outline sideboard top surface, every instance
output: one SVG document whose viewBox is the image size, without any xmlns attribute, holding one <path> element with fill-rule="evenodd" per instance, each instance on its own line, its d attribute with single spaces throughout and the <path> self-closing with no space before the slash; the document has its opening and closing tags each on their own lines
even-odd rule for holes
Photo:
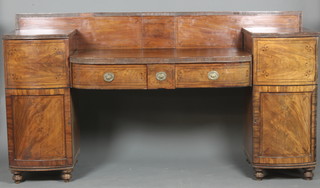
<svg viewBox="0 0 320 188">
<path fill-rule="evenodd" d="M 216 15 L 264 15 L 262 14 L 268 15 L 272 14 L 277 15 L 296 15 L 301 17 L 302 13 L 301 11 L 203 11 L 199 12 L 98 12 L 76 13 L 26 13 L 16 14 L 18 20 L 19 19 L 23 17 L 94 17 L 115 16 L 195 16 Z"/>
<path fill-rule="evenodd" d="M 210 48 L 205 49 L 121 49 L 99 50 L 82 50 L 77 52 L 70 57 L 70 61 L 73 63 L 86 64 L 141 64 L 174 63 L 187 63 L 210 62 L 212 63 L 217 62 L 250 62 L 252 58 L 250 53 L 240 49 L 232 48 L 215 48 L 217 49 Z"/>
<path fill-rule="evenodd" d="M 302 27 L 300 28 L 284 28 L 266 27 L 254 27 L 250 28 L 242 28 L 242 32 L 246 33 L 244 34 L 249 34 L 253 37 L 298 37 L 318 37 L 320 34 L 320 32 L 313 31 Z"/>
<path fill-rule="evenodd" d="M 31 39 L 29 40 L 36 39 L 67 39 L 76 34 L 78 32 L 74 29 L 65 30 L 49 29 L 29 29 L 27 30 L 16 30 L 10 33 L 3 35 L 3 37 L 2 37 L 4 40 L 9 39 L 15 40 L 24 39 Z"/>
<path fill-rule="evenodd" d="M 78 49 L 127 49 L 170 48 L 242 48 L 242 39 L 241 28 L 254 27 L 265 27 L 288 28 L 296 29 L 301 27 L 301 12 L 291 11 L 286 12 L 143 12 L 121 13 L 77 13 L 33 14 L 18 14 L 16 21 L 16 30 L 42 29 L 69 30 L 75 29 L 79 32 L 78 45 Z"/>
</svg>

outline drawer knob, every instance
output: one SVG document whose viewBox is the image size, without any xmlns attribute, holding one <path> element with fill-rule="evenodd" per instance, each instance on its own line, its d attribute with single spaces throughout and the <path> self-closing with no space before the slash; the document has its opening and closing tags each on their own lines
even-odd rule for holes
<svg viewBox="0 0 320 188">
<path fill-rule="evenodd" d="M 219 73 L 216 71 L 210 71 L 208 74 L 208 79 L 211 80 L 217 80 L 219 77 Z"/>
<path fill-rule="evenodd" d="M 108 72 L 104 74 L 104 80 L 107 82 L 112 82 L 114 79 L 115 78 L 114 73 Z"/>
<path fill-rule="evenodd" d="M 156 74 L 156 78 L 158 81 L 162 81 L 166 80 L 167 76 L 168 75 L 164 72 L 157 72 Z"/>
</svg>

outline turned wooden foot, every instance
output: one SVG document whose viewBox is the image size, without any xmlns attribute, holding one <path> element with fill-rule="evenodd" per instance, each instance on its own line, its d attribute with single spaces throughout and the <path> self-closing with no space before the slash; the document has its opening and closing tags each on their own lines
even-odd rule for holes
<svg viewBox="0 0 320 188">
<path fill-rule="evenodd" d="M 13 181 L 17 184 L 21 183 L 21 182 L 23 179 L 22 172 L 18 171 L 12 171 L 13 177 L 12 176 Z"/>
<path fill-rule="evenodd" d="M 305 170 L 304 168 L 304 172 L 303 176 L 304 174 L 304 179 L 307 180 L 312 180 L 313 178 L 313 172 L 314 168 L 306 168 Z"/>
<path fill-rule="evenodd" d="M 255 171 L 255 176 L 256 180 L 262 180 L 263 179 L 265 175 L 263 169 L 256 168 L 254 169 Z"/>
<path fill-rule="evenodd" d="M 61 177 L 64 181 L 65 182 L 69 182 L 71 180 L 72 176 L 72 169 L 68 169 L 70 170 L 63 170 L 62 173 Z"/>
</svg>

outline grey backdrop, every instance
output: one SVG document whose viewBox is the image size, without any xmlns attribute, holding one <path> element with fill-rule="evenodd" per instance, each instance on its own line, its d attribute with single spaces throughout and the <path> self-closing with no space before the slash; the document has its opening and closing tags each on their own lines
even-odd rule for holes
<svg viewBox="0 0 320 188">
<path fill-rule="evenodd" d="M 292 170 L 268 171 L 269 175 L 264 181 L 260 182 L 253 181 L 251 167 L 246 163 L 242 150 L 242 130 L 244 110 L 244 100 L 246 89 L 186 89 L 171 91 L 95 91 L 73 90 L 73 94 L 78 97 L 81 133 L 81 153 L 78 164 L 74 173 L 74 181 L 68 184 L 61 183 L 58 173 L 25 174 L 29 179 L 20 186 L 27 187 L 41 186 L 54 187 L 65 187 L 69 186 L 84 187 L 158 187 L 210 187 L 219 186 L 232 187 L 236 186 L 241 187 L 287 187 L 297 186 L 314 187 L 320 184 L 320 172 L 316 169 L 315 180 L 309 182 L 299 179 L 300 171 Z M 14 29 L 15 13 L 85 12 L 128 11 L 252 11 L 303 11 L 303 22 L 305 27 L 320 31 L 320 0 L 226 0 L 222 1 L 214 0 L 138 0 L 134 1 L 124 0 L 92 0 L 88 1 L 70 0 L 31 0 L 27 1 L 9 0 L 0 0 L 0 35 Z M 12 186 L 7 160 L 7 147 L 3 66 L 3 58 L 1 55 L 0 63 L 0 186 L 8 187 Z"/>
</svg>

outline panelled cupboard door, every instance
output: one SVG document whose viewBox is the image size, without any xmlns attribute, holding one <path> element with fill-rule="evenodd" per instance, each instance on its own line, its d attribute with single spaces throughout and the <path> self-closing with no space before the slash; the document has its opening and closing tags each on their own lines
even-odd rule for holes
<svg viewBox="0 0 320 188">
<path fill-rule="evenodd" d="M 73 165 L 72 132 L 70 105 L 70 100 L 69 89 L 52 89 L 30 90 L 13 90 L 7 89 L 6 92 L 7 114 L 9 158 L 10 166 L 12 168 L 47 168 L 71 166 Z"/>
<path fill-rule="evenodd" d="M 317 80 L 317 53 L 318 43 L 316 37 L 306 37 L 302 38 L 254 38 L 254 74 L 253 76 L 254 80 L 254 85 L 298 85 L 315 84 Z"/>
<path fill-rule="evenodd" d="M 254 164 L 289 164 L 310 163 L 315 162 L 315 151 L 316 101 L 316 86 L 313 85 L 309 86 L 255 86 L 253 92 L 253 110 L 254 113 L 253 136 Z"/>
</svg>

